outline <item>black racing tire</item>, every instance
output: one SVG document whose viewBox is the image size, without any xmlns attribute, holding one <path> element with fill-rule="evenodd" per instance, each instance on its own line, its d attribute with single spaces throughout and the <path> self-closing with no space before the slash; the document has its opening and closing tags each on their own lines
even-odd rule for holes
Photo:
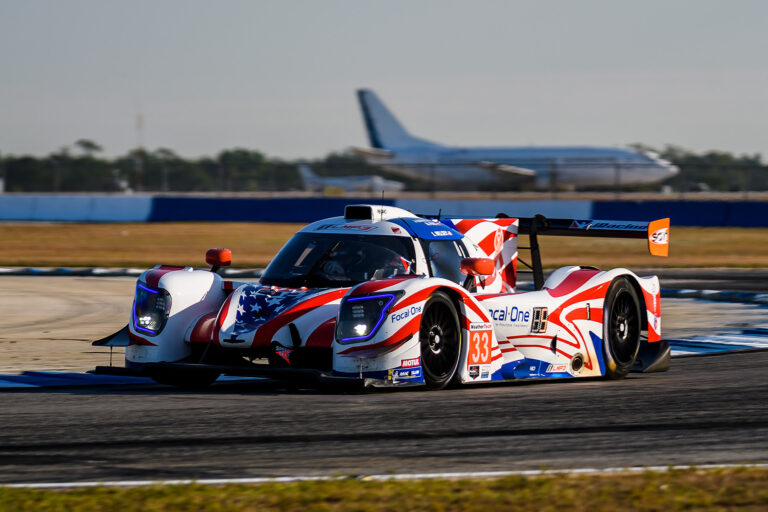
<svg viewBox="0 0 768 512">
<path fill-rule="evenodd" d="M 605 298 L 603 313 L 603 353 L 606 367 L 605 378 L 616 379 L 624 378 L 632 368 L 640 347 L 641 321 L 640 302 L 635 289 L 627 277 L 618 277 L 611 283 Z"/>
<path fill-rule="evenodd" d="M 422 369 L 427 389 L 435 390 L 444 388 L 457 374 L 461 352 L 461 334 L 458 314 L 450 298 L 444 292 L 436 291 L 431 296 L 426 303 L 422 314 L 419 333 Z"/>
<path fill-rule="evenodd" d="M 155 371 L 149 376 L 159 384 L 168 385 L 187 390 L 203 390 L 210 386 L 220 375 L 218 372 L 214 372 L 202 370 L 169 370 L 165 371 Z"/>
</svg>

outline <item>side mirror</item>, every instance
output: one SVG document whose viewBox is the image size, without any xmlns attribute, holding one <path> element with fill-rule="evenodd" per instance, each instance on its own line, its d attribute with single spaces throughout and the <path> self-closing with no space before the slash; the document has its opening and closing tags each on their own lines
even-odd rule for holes
<svg viewBox="0 0 768 512">
<path fill-rule="evenodd" d="M 207 251 L 205 258 L 207 264 L 211 265 L 211 272 L 217 272 L 222 267 L 231 265 L 232 257 L 231 249 L 221 248 L 212 248 Z"/>
<path fill-rule="evenodd" d="M 460 269 L 463 274 L 473 276 L 485 276 L 492 275 L 495 271 L 495 260 L 488 258 L 465 258 L 461 260 Z"/>
</svg>

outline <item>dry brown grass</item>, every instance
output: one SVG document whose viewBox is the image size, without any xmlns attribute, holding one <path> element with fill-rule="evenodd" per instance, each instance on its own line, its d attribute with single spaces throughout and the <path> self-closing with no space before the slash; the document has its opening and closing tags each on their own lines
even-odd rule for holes
<svg viewBox="0 0 768 512">
<path fill-rule="evenodd" d="M 204 266 L 205 250 L 215 247 L 227 247 L 233 251 L 233 265 L 239 267 L 261 267 L 268 263 L 275 253 L 301 226 L 295 224 L 245 223 L 121 223 L 117 224 L 10 224 L 0 225 L 0 244 L 3 248 L 0 262 L 1 266 L 64 266 L 145 267 L 160 263 L 197 266 Z"/>
<path fill-rule="evenodd" d="M 210 247 L 227 247 L 233 250 L 233 265 L 242 268 L 264 267 L 287 239 L 303 225 L 297 224 L 267 223 L 122 223 L 118 224 L 0 224 L 0 266 L 61 266 L 146 267 L 161 263 L 204 267 L 204 253 Z M 544 264 L 549 268 L 572 264 L 593 265 L 601 268 L 623 266 L 632 268 L 647 267 L 768 267 L 768 229 L 712 228 L 673 228 L 671 234 L 670 258 L 649 257 L 643 240 L 561 237 L 540 237 Z M 521 251 L 521 258 L 528 259 L 527 251 Z M 522 237 L 521 245 L 527 245 L 526 237 Z"/>
<path fill-rule="evenodd" d="M 0 510 L 17 511 L 117 511 L 121 512 L 184 511 L 260 511 L 399 512 L 407 510 L 453 512 L 458 511 L 547 511 L 566 510 L 576 512 L 627 511 L 765 511 L 768 506 L 768 489 L 765 484 L 768 473 L 765 468 L 749 469 L 736 468 L 716 470 L 680 470 L 634 474 L 530 477 L 516 476 L 494 479 L 386 481 L 363 482 L 351 479 L 311 482 L 213 486 L 198 485 L 127 488 L 103 487 L 66 490 L 14 489 L 0 488 Z"/>
</svg>

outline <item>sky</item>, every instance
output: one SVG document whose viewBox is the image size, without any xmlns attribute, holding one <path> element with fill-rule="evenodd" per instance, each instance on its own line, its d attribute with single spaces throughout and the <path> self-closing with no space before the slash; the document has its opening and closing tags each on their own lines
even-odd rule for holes
<svg viewBox="0 0 768 512">
<path fill-rule="evenodd" d="M 140 144 L 149 149 L 169 148 L 186 157 L 213 155 L 224 149 L 243 146 L 280 159 L 320 158 L 331 152 L 368 144 L 354 91 L 364 86 L 373 89 L 413 135 L 458 146 L 579 145 L 673 144 L 695 151 L 717 150 L 768 157 L 768 3 L 763 0 L 523 1 L 386 0 L 263 1 L 249 0 L 0 0 L 0 154 L 43 156 L 86 137 L 103 146 L 105 156 L 121 155 Z M 139 112 L 143 129 L 136 129 Z"/>
</svg>

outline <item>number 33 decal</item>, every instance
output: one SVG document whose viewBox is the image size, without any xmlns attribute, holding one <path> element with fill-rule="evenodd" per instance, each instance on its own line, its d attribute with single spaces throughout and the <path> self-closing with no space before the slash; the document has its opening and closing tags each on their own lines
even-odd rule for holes
<svg viewBox="0 0 768 512">
<path fill-rule="evenodd" d="M 491 337 L 492 331 L 488 330 L 482 331 L 474 331 L 470 333 L 470 339 L 468 360 L 468 364 L 489 364 L 491 361 Z"/>
</svg>

